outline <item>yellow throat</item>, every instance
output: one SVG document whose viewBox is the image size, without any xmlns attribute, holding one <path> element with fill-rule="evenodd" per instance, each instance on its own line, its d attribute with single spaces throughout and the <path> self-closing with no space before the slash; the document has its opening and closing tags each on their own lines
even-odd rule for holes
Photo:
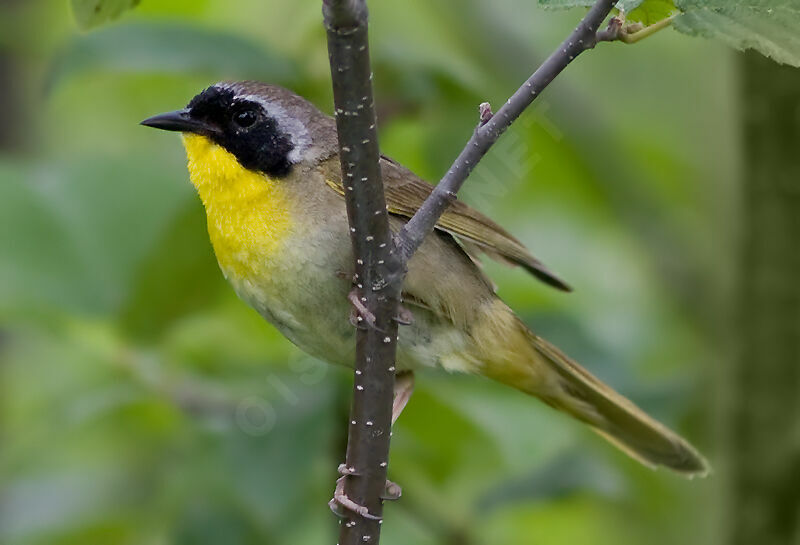
<svg viewBox="0 0 800 545">
<path fill-rule="evenodd" d="M 233 155 L 204 136 L 185 133 L 183 139 L 188 158 L 188 167 L 191 181 L 197 190 L 206 210 L 208 232 L 218 261 L 225 276 L 232 280 L 231 275 L 243 279 L 255 280 L 268 272 L 270 257 L 279 247 L 290 228 L 288 204 L 280 181 L 244 168 Z"/>
</svg>

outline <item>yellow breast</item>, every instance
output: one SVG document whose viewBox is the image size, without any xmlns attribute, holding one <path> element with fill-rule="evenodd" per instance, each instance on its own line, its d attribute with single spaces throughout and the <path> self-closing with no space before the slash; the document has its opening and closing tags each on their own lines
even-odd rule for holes
<svg viewBox="0 0 800 545">
<path fill-rule="evenodd" d="M 271 257 L 280 247 L 290 228 L 289 214 L 286 196 L 280 182 L 259 173 L 245 169 L 232 154 L 203 136 L 185 134 L 183 139 L 187 154 L 190 177 L 206 209 L 209 235 L 219 263 L 225 275 L 252 280 L 268 273 L 268 263 Z"/>
</svg>

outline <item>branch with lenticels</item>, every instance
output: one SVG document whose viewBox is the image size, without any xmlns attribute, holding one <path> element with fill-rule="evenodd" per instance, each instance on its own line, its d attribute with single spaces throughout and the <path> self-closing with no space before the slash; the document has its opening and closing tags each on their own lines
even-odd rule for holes
<svg viewBox="0 0 800 545">
<path fill-rule="evenodd" d="M 500 136 L 562 71 L 579 55 L 599 42 L 620 39 L 621 19 L 612 18 L 606 30 L 598 30 L 618 0 L 598 0 L 571 34 L 495 114 L 486 103 L 481 105 L 478 125 L 469 141 L 446 174 L 406 225 L 394 237 L 390 231 L 380 167 L 367 33 L 367 9 L 365 0 L 323 0 L 323 13 L 327 34 L 342 174 L 355 263 L 355 290 L 349 295 L 357 316 L 356 357 L 346 459 L 339 469 L 343 476 L 338 480 L 331 507 L 342 516 L 339 545 L 375 544 L 379 542 L 382 511 L 382 498 L 386 498 L 386 481 L 390 441 L 400 294 L 408 261 L 434 227 L 475 166 Z"/>
<path fill-rule="evenodd" d="M 331 507 L 342 516 L 339 545 L 379 543 L 382 503 L 386 488 L 394 382 L 399 300 L 404 268 L 395 257 L 382 182 L 373 97 L 367 33 L 367 8 L 364 0 L 323 0 L 323 12 L 327 35 L 343 182 L 355 264 L 355 290 L 349 295 L 357 314 L 356 355 L 353 393 L 349 423 L 346 462 L 339 467 L 342 477 L 338 480 Z"/>
</svg>

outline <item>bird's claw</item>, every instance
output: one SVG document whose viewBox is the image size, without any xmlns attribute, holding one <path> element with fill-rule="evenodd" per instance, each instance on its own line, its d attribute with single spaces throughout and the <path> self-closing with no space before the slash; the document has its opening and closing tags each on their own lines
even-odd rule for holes
<svg viewBox="0 0 800 545">
<path fill-rule="evenodd" d="M 398 311 L 395 321 L 400 325 L 412 325 L 414 318 L 412 312 L 403 306 L 398 304 Z"/>
<path fill-rule="evenodd" d="M 344 491 L 344 485 L 346 477 L 357 473 L 354 468 L 345 466 L 347 464 L 340 464 L 337 469 L 338 473 L 343 476 L 337 479 L 333 497 L 328 503 L 330 510 L 338 517 L 343 518 L 347 517 L 343 510 L 348 510 L 353 512 L 364 518 L 372 520 L 381 520 L 381 517 L 371 514 L 366 506 L 360 505 L 349 498 Z M 400 486 L 390 480 L 386 480 L 385 489 L 380 499 L 392 501 L 399 499 L 402 494 L 402 490 Z"/>
<path fill-rule="evenodd" d="M 391 501 L 398 500 L 402 495 L 402 488 L 398 484 L 393 482 L 389 480 L 386 480 L 385 489 L 384 493 L 381 496 L 382 499 Z"/>
<path fill-rule="evenodd" d="M 347 476 L 355 473 L 345 473 L 337 480 L 333 497 L 328 504 L 332 512 L 338 517 L 345 518 L 346 516 L 342 509 L 351 511 L 366 519 L 375 520 L 381 520 L 381 517 L 371 514 L 366 506 L 360 505 L 349 498 L 344 491 L 344 482 Z M 339 467 L 341 473 L 342 469 L 349 470 L 342 463 Z"/>
<path fill-rule="evenodd" d="M 349 292 L 347 297 L 353 308 L 350 317 L 351 324 L 357 327 L 362 327 L 364 322 L 371 327 L 374 327 L 376 320 L 375 316 L 364 304 L 359 298 L 357 289 L 354 289 Z"/>
</svg>

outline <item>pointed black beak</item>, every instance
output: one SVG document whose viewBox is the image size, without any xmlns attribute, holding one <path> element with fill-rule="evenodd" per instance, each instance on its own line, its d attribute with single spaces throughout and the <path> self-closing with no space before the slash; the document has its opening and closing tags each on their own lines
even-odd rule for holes
<svg viewBox="0 0 800 545">
<path fill-rule="evenodd" d="M 205 135 L 210 135 L 217 132 L 214 128 L 207 124 L 191 117 L 188 109 L 184 109 L 156 115 L 144 120 L 140 124 L 145 126 L 170 131 L 188 132 Z"/>
</svg>

